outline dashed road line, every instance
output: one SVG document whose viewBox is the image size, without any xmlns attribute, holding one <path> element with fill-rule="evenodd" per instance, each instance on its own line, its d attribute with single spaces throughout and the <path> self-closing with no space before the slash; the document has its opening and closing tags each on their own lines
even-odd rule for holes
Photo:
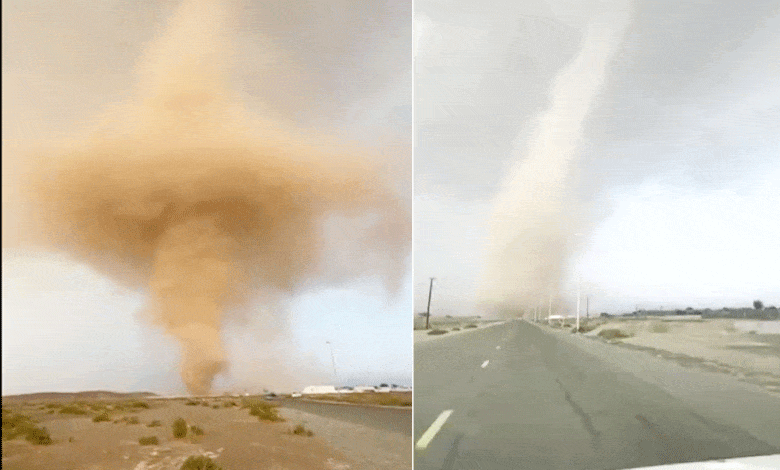
<svg viewBox="0 0 780 470">
<path fill-rule="evenodd" d="M 442 412 L 416 443 L 416 449 L 425 449 L 436 435 L 452 413 L 454 410 L 446 410 Z"/>
<path fill-rule="evenodd" d="M 486 368 L 489 363 L 489 360 L 486 360 L 481 366 L 482 369 Z"/>
</svg>

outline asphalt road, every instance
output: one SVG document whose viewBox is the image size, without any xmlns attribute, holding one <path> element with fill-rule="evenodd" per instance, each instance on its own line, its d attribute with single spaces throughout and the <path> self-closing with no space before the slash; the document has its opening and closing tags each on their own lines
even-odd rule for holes
<svg viewBox="0 0 780 470">
<path fill-rule="evenodd" d="M 642 352 L 632 351 L 562 332 L 552 332 L 519 320 L 457 336 L 415 344 L 414 438 L 417 443 L 443 411 L 451 410 L 451 414 L 425 448 L 415 450 L 414 469 L 622 469 L 676 463 L 780 453 L 780 398 L 731 379 L 688 369 Z"/>
<path fill-rule="evenodd" d="M 396 408 L 355 405 L 333 403 L 311 402 L 300 399 L 285 399 L 281 401 L 283 407 L 291 408 L 325 417 L 356 424 L 364 425 L 376 429 L 412 436 L 412 408 Z"/>
</svg>

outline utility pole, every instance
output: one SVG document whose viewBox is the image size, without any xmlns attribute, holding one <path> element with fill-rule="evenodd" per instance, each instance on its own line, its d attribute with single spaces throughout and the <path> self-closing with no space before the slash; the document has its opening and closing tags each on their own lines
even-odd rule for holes
<svg viewBox="0 0 780 470">
<path fill-rule="evenodd" d="M 432 286 L 433 280 L 436 278 L 431 277 L 430 280 L 429 293 L 427 306 L 426 315 L 426 330 L 429 329 L 430 306 L 431 300 L 432 290 Z"/>
<path fill-rule="evenodd" d="M 589 318 L 589 296 L 586 296 L 586 318 L 590 319 Z"/>
</svg>

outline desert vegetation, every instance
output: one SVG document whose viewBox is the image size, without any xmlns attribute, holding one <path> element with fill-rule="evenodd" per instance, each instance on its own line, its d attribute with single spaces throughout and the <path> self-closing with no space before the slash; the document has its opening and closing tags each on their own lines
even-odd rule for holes
<svg viewBox="0 0 780 470">
<path fill-rule="evenodd" d="M 278 414 L 277 405 L 261 400 L 246 400 L 247 406 L 250 410 L 249 414 L 253 416 L 257 416 L 259 420 L 263 421 L 276 422 L 284 421 L 284 419 Z"/>
<path fill-rule="evenodd" d="M 140 437 L 138 440 L 139 444 L 143 446 L 150 445 L 157 445 L 159 444 L 159 440 L 157 436 L 147 436 L 143 437 Z"/>
<path fill-rule="evenodd" d="M 315 434 L 311 430 L 306 428 L 303 424 L 298 424 L 292 429 L 291 430 L 291 434 L 295 435 L 311 437 Z"/>
<path fill-rule="evenodd" d="M 8 440 L 15 439 L 22 436 L 29 442 L 35 445 L 47 445 L 53 442 L 46 428 L 44 427 L 38 427 L 31 417 L 18 413 L 6 413 L 4 409 L 2 423 L 2 440 Z"/>
<path fill-rule="evenodd" d="M 180 470 L 222 470 L 222 468 L 215 463 L 211 458 L 204 456 L 192 456 L 186 459 L 180 468 Z"/>
<path fill-rule="evenodd" d="M 630 335 L 619 329 L 613 328 L 610 328 L 602 330 L 598 333 L 598 336 L 607 340 L 612 340 L 631 337 Z"/>
<path fill-rule="evenodd" d="M 183 418 L 177 418 L 172 425 L 172 433 L 175 438 L 181 439 L 187 436 L 188 430 L 188 426 L 186 422 Z"/>
</svg>

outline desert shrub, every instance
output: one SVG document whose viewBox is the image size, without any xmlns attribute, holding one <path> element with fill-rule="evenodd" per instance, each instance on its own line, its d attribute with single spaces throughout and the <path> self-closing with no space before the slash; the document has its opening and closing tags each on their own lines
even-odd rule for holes
<svg viewBox="0 0 780 470">
<path fill-rule="evenodd" d="M 182 438 L 186 437 L 188 431 L 188 427 L 186 421 L 182 418 L 177 418 L 172 425 L 172 430 L 174 438 Z"/>
<path fill-rule="evenodd" d="M 233 407 L 238 405 L 236 403 L 231 401 L 232 402 L 227 402 L 223 403 L 223 407 L 226 408 L 228 408 Z"/>
<path fill-rule="evenodd" d="M 669 326 L 663 323 L 654 323 L 651 327 L 651 331 L 654 333 L 667 333 L 669 330 Z"/>
<path fill-rule="evenodd" d="M 124 419 L 127 425 L 133 425 L 140 424 L 140 422 L 138 418 L 134 416 L 132 417 L 125 417 Z"/>
<path fill-rule="evenodd" d="M 30 417 L 22 414 L 8 414 L 4 413 L 2 417 L 2 439 L 5 440 L 14 439 L 19 436 L 24 435 L 36 427 L 35 424 Z"/>
<path fill-rule="evenodd" d="M 40 428 L 34 427 L 27 432 L 26 439 L 28 441 L 35 445 L 47 445 L 52 444 L 52 440 L 46 428 Z"/>
<path fill-rule="evenodd" d="M 598 336 L 608 340 L 623 338 L 627 338 L 631 336 L 619 329 L 605 329 L 598 332 Z"/>
<path fill-rule="evenodd" d="M 310 430 L 306 429 L 304 425 L 300 424 L 297 424 L 291 431 L 291 433 L 295 435 L 299 435 L 311 437 L 314 433 Z"/>
<path fill-rule="evenodd" d="M 106 422 L 111 421 L 109 415 L 105 412 L 102 413 L 97 415 L 93 417 L 92 421 L 97 423 L 98 422 Z"/>
<path fill-rule="evenodd" d="M 217 404 L 213 404 L 212 407 L 214 409 L 218 409 L 221 407 Z"/>
<path fill-rule="evenodd" d="M 84 415 L 88 414 L 87 410 L 86 410 L 81 407 L 77 405 L 68 405 L 62 407 L 59 411 L 59 413 L 63 414 Z"/>
<path fill-rule="evenodd" d="M 192 426 L 190 427 L 190 431 L 193 435 L 197 436 L 201 436 L 205 434 L 204 433 L 203 429 L 197 426 Z"/>
<path fill-rule="evenodd" d="M 475 324 L 470 324 L 468 325 L 467 325 L 463 328 L 477 328 L 477 325 Z"/>
<path fill-rule="evenodd" d="M 186 406 L 197 406 L 198 404 L 198 402 L 190 400 L 185 403 Z"/>
<path fill-rule="evenodd" d="M 587 333 L 594 330 L 597 326 L 598 325 L 585 323 L 586 324 L 581 324 L 579 329 L 579 333 Z M 576 327 L 571 331 L 576 332 Z"/>
<path fill-rule="evenodd" d="M 278 414 L 276 407 L 266 402 L 260 402 L 255 402 L 250 405 L 250 415 L 257 416 L 259 420 L 275 422 L 280 422 L 284 420 Z"/>
<path fill-rule="evenodd" d="M 49 414 L 54 414 L 55 412 L 54 410 L 50 410 L 46 413 Z"/>
<path fill-rule="evenodd" d="M 150 408 L 149 404 L 143 401 L 138 400 L 131 402 L 129 405 L 130 408 L 141 409 L 148 409 Z"/>
<path fill-rule="evenodd" d="M 159 441 L 157 436 L 146 436 L 144 437 L 140 437 L 138 441 L 140 445 L 158 445 Z"/>
<path fill-rule="evenodd" d="M 179 470 L 222 470 L 211 458 L 204 456 L 190 456 L 183 463 Z"/>
<path fill-rule="evenodd" d="M 209 405 L 209 403 L 205 401 L 203 402 L 201 402 L 200 405 L 204 407 L 208 407 Z"/>
<path fill-rule="evenodd" d="M 452 328 L 452 331 L 460 331 L 460 328 L 459 327 L 456 327 Z"/>
<path fill-rule="evenodd" d="M 148 424 L 147 423 L 147 427 L 159 427 L 162 425 L 160 421 L 158 420 L 154 420 Z"/>
<path fill-rule="evenodd" d="M 48 409 L 52 409 L 61 408 L 63 405 L 56 403 L 50 403 L 46 405 L 47 410 Z"/>
<path fill-rule="evenodd" d="M 448 333 L 448 331 L 439 329 L 435 329 L 428 332 L 428 335 L 442 335 Z"/>
</svg>

